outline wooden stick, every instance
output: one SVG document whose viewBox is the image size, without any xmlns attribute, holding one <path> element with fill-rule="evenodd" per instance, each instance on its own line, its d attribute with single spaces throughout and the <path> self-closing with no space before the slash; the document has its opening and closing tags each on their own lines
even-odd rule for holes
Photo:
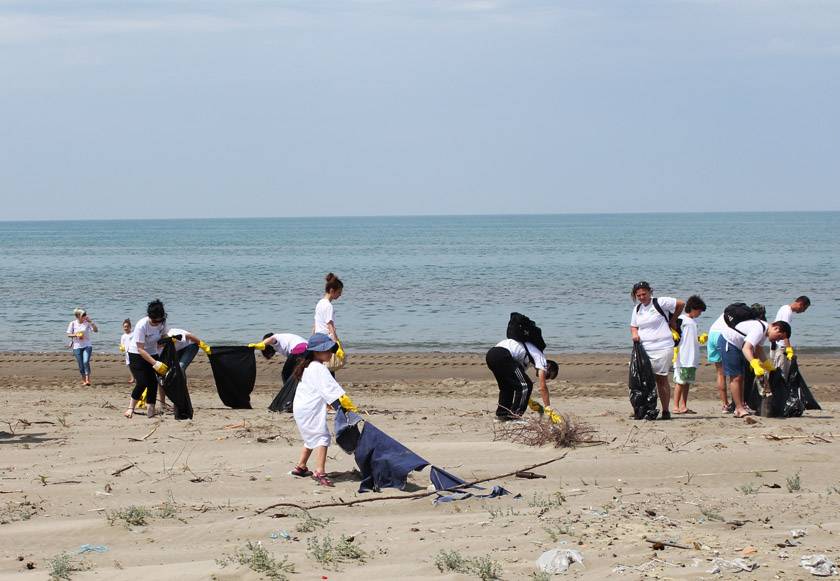
<svg viewBox="0 0 840 581">
<path fill-rule="evenodd" d="M 794 435 L 787 435 L 765 434 L 764 437 L 769 440 L 777 441 L 799 439 L 806 439 L 817 438 L 827 442 L 826 437 L 832 438 L 836 437 L 840 437 L 840 434 L 827 433 L 829 434 Z"/>
<path fill-rule="evenodd" d="M 23 493 L 23 490 L 0 490 L 0 494 L 6 494 Z"/>
<path fill-rule="evenodd" d="M 754 470 L 710 473 L 694 474 L 685 474 L 677 476 L 672 476 L 666 477 L 672 479 L 680 479 L 689 476 L 692 478 L 697 477 L 717 476 L 739 474 L 768 473 L 775 473 L 780 471 L 777 469 L 758 469 Z"/>
<path fill-rule="evenodd" d="M 144 441 L 154 434 L 160 425 L 160 421 L 156 423 L 152 430 L 144 436 L 140 438 L 129 437 L 128 439 L 129 441 L 140 442 Z"/>
<path fill-rule="evenodd" d="M 436 490 L 410 494 L 396 495 L 360 499 L 349 501 L 323 503 L 313 505 L 306 507 L 292 503 L 277 503 L 254 512 L 258 515 L 274 508 L 283 507 L 290 507 L 299 509 L 305 512 L 318 508 L 322 508 L 342 506 L 352 506 L 358 504 L 380 501 L 412 499 L 422 498 L 434 495 L 441 491 Z M 503 474 L 476 480 L 452 487 L 446 491 L 455 491 L 493 480 L 514 476 L 519 472 L 529 471 L 558 461 L 564 459 L 568 453 L 565 453 L 560 456 L 547 461 L 529 466 Z"/>
<path fill-rule="evenodd" d="M 645 538 L 645 541 L 654 545 L 658 544 L 663 546 L 676 548 L 683 549 L 693 549 L 693 547 L 672 543 L 665 541 L 656 540 Z"/>
<path fill-rule="evenodd" d="M 136 466 L 136 463 L 132 463 L 130 464 L 118 469 L 110 474 L 113 476 L 118 476 L 122 473 Z"/>
</svg>

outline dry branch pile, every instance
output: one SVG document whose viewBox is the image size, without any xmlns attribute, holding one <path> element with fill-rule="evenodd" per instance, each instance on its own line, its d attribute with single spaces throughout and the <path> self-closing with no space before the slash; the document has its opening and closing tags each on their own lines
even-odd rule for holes
<svg viewBox="0 0 840 581">
<path fill-rule="evenodd" d="M 526 445 L 539 447 L 550 444 L 557 448 L 584 445 L 603 444 L 603 441 L 595 439 L 596 431 L 593 427 L 579 421 L 566 414 L 562 414 L 563 421 L 559 423 L 551 423 L 547 417 L 530 415 L 520 420 L 494 424 L 494 441 L 505 440 Z"/>
</svg>

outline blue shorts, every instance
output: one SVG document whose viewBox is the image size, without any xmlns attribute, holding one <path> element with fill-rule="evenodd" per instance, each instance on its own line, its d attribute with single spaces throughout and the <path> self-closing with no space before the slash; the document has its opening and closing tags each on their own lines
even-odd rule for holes
<svg viewBox="0 0 840 581">
<path fill-rule="evenodd" d="M 718 340 L 721 335 L 717 331 L 709 334 L 707 342 L 707 359 L 709 363 L 721 363 L 721 353 L 718 347 Z"/>
<path fill-rule="evenodd" d="M 717 343 L 717 349 L 721 356 L 724 374 L 728 377 L 744 376 L 747 363 L 741 349 L 727 342 L 723 336 L 719 336 Z"/>
</svg>

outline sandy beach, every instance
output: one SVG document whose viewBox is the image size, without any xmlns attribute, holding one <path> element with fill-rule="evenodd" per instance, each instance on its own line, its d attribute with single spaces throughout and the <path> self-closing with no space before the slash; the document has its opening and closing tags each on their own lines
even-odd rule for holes
<svg viewBox="0 0 840 581">
<path fill-rule="evenodd" d="M 703 366 L 690 400 L 696 415 L 675 417 L 671 422 L 633 422 L 626 396 L 627 357 L 613 354 L 562 355 L 560 377 L 550 385 L 554 407 L 597 430 L 598 445 L 570 449 L 534 448 L 494 439 L 493 409 L 497 389 L 479 354 L 396 353 L 355 355 L 338 377 L 370 421 L 437 466 L 470 480 L 508 473 L 567 454 L 564 458 L 533 470 L 545 479 L 502 478 L 488 483 L 504 486 L 512 495 L 494 499 L 473 498 L 435 506 L 431 497 L 370 502 L 349 507 L 313 508 L 309 521 L 293 506 L 257 511 L 280 502 L 304 505 L 423 492 L 429 485 L 428 469 L 411 475 L 407 491 L 359 494 L 353 458 L 332 447 L 327 466 L 337 483 L 334 489 L 319 488 L 310 480 L 289 477 L 301 444 L 291 416 L 265 410 L 276 391 L 281 362 L 259 360 L 253 410 L 229 410 L 218 400 L 206 358 L 200 353 L 189 373 L 195 418 L 191 421 L 121 417 L 128 398 L 127 370 L 118 355 L 95 355 L 92 387 L 81 387 L 72 354 L 0 353 L 0 579 L 48 579 L 49 560 L 65 551 L 87 570 L 72 573 L 72 579 L 135 580 L 139 579 L 222 580 L 262 578 L 245 566 L 216 563 L 252 542 L 295 565 L 289 579 L 477 579 L 478 573 L 441 572 L 434 562 L 441 551 L 458 551 L 465 559 L 490 557 L 504 579 L 529 579 L 541 552 L 555 548 L 579 550 L 585 560 L 555 578 L 812 579 L 799 563 L 803 555 L 823 554 L 840 563 L 840 486 L 838 401 L 840 358 L 802 355 L 800 367 L 824 409 L 797 419 L 737 419 L 719 414 L 711 367 Z M 347 534 L 365 554 L 331 566 L 317 563 L 309 549 L 329 536 L 335 542 Z M 752 572 L 713 574 L 717 560 L 743 559 Z M 129 525 L 116 514 L 133 505 L 146 508 L 145 523 Z M 650 539 L 683 547 L 654 547 Z"/>
</svg>

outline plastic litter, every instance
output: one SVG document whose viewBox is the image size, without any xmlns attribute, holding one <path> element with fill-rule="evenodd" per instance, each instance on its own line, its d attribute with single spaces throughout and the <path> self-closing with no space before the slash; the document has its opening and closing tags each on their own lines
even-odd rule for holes
<svg viewBox="0 0 840 581">
<path fill-rule="evenodd" d="M 806 536 L 807 533 L 805 529 L 794 529 L 790 531 L 790 533 L 793 539 L 801 538 L 802 537 Z"/>
<path fill-rule="evenodd" d="M 741 558 L 730 560 L 719 558 L 715 558 L 712 562 L 712 568 L 707 571 L 708 573 L 715 574 L 729 573 L 750 572 L 758 568 L 758 564 L 749 560 Z"/>
<path fill-rule="evenodd" d="M 270 535 L 269 535 L 271 539 L 276 540 L 280 538 L 287 540 L 291 540 L 291 536 L 288 532 L 284 530 L 280 530 L 280 531 L 270 533 Z"/>
<path fill-rule="evenodd" d="M 630 401 L 634 411 L 634 418 L 638 420 L 644 419 L 649 420 L 655 420 L 659 412 L 657 408 L 657 395 L 656 382 L 649 357 L 640 343 L 634 343 L 630 363 L 628 384 Z"/>
<path fill-rule="evenodd" d="M 108 547 L 103 545 L 98 545 L 84 544 L 79 547 L 77 554 L 91 553 L 93 552 L 98 553 L 103 553 L 109 551 Z"/>
<path fill-rule="evenodd" d="M 826 577 L 835 575 L 839 572 L 837 567 L 825 554 L 817 554 L 815 555 L 806 555 L 801 557 L 800 562 L 801 566 L 813 575 Z"/>
<path fill-rule="evenodd" d="M 583 564 L 583 557 L 581 553 L 575 550 L 567 549 L 552 549 L 541 554 L 536 563 L 539 570 L 546 573 L 553 574 L 564 573 L 572 564 L 577 563 Z"/>
</svg>

